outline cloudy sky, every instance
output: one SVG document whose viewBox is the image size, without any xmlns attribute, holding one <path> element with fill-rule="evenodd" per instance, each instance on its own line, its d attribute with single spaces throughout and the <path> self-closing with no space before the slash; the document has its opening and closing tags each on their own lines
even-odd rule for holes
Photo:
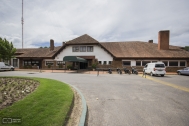
<svg viewBox="0 0 189 126">
<path fill-rule="evenodd" d="M 24 0 L 24 48 L 30 48 L 44 46 L 49 46 L 50 39 L 54 39 L 56 45 L 60 45 L 64 41 L 68 41 L 84 34 L 87 34 L 100 42 L 125 41 L 147 41 L 152 38 L 156 44 L 159 30 L 170 30 L 170 44 L 173 45 L 184 46 L 189 45 L 189 0 Z M 14 46 L 18 48 L 22 47 L 21 39 L 22 33 L 21 18 L 22 6 L 22 0 L 0 0 L 0 37 L 5 38 L 13 42 Z"/>
</svg>

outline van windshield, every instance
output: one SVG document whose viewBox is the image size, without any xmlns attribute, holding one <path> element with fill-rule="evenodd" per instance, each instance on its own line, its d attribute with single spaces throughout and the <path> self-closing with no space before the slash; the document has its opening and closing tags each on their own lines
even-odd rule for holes
<svg viewBox="0 0 189 126">
<path fill-rule="evenodd" d="M 164 68 L 166 66 L 163 64 L 155 64 L 155 67 Z"/>
</svg>

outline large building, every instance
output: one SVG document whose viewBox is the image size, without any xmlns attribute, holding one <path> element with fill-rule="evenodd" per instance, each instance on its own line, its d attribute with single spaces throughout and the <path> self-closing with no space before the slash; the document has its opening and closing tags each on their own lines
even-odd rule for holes
<svg viewBox="0 0 189 126">
<path fill-rule="evenodd" d="M 189 52 L 185 50 L 181 47 L 169 45 L 169 30 L 165 31 L 159 31 L 158 36 L 158 44 L 154 43 L 152 39 L 147 42 L 136 41 L 116 42 L 99 42 L 93 38 L 86 34 L 62 44 L 62 46 L 54 47 L 54 40 L 50 39 L 50 48 L 43 48 L 21 49 L 17 49 L 16 54 L 16 58 L 11 59 L 11 64 L 16 67 L 21 68 L 36 68 L 49 69 L 47 64 L 51 64 L 51 68 L 56 69 L 63 65 L 63 68 L 67 68 L 67 65 L 71 65 L 73 68 L 86 69 L 91 67 L 93 63 L 98 63 L 97 67 L 102 68 L 116 68 L 131 67 L 133 66 L 140 70 L 146 63 L 160 61 L 164 62 L 167 68 L 167 71 L 171 71 L 174 72 L 178 69 L 189 66 Z M 65 64 L 64 60 L 62 59 L 67 56 L 74 56 L 82 58 L 88 62 L 70 62 Z"/>
</svg>

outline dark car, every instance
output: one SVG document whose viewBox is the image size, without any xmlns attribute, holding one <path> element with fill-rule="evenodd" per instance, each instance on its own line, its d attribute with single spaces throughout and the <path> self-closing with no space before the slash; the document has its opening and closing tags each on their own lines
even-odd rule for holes
<svg viewBox="0 0 189 126">
<path fill-rule="evenodd" d="M 181 75 L 189 75 L 189 67 L 186 67 L 186 68 L 179 70 L 177 70 L 177 74 L 179 75 L 183 74 Z"/>
</svg>

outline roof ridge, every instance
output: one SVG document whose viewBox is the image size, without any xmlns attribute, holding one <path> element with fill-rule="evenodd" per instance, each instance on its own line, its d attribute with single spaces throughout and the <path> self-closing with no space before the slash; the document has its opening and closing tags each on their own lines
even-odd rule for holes
<svg viewBox="0 0 189 126">
<path fill-rule="evenodd" d="M 92 37 L 87 34 L 84 34 L 80 36 L 65 43 L 68 44 L 89 44 L 94 43 L 92 44 L 99 43 L 99 42 Z"/>
</svg>

